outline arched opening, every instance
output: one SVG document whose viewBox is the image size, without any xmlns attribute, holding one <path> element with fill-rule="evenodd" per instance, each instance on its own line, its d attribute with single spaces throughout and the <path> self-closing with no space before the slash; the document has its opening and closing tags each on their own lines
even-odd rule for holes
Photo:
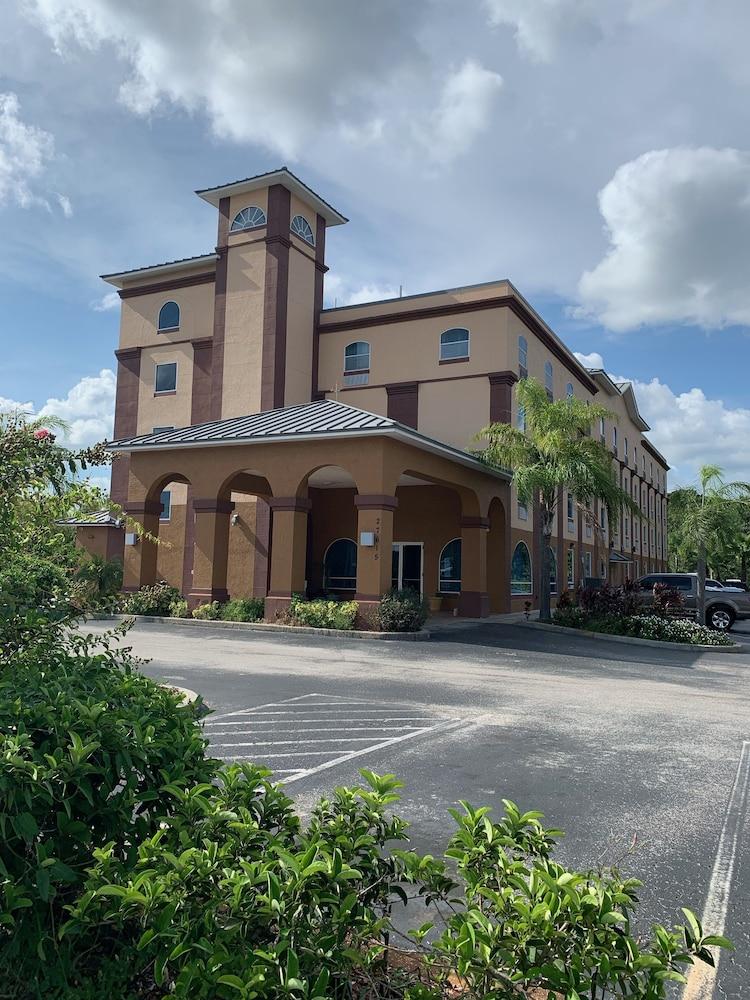
<svg viewBox="0 0 750 1000">
<path fill-rule="evenodd" d="M 340 586 L 340 580 L 351 581 L 351 576 L 346 573 L 335 573 L 331 578 L 326 561 L 330 547 L 339 540 L 348 540 L 356 548 L 357 530 L 357 512 L 354 501 L 358 486 L 349 471 L 341 466 L 322 465 L 309 470 L 296 489 L 297 496 L 307 496 L 311 505 L 307 521 L 306 578 L 308 596 L 313 597 L 334 593 L 351 596 L 356 590 L 356 553 L 354 559 L 354 579 L 351 585 Z"/>
<path fill-rule="evenodd" d="M 532 583 L 532 565 L 529 550 L 525 542 L 521 541 L 515 546 L 511 562 L 511 596 L 531 595 L 533 590 Z"/>
<path fill-rule="evenodd" d="M 151 528 L 150 533 L 159 540 L 156 545 L 156 566 L 155 573 L 156 581 L 164 580 L 184 593 L 185 587 L 184 569 L 188 515 L 188 500 L 191 488 L 188 478 L 180 473 L 170 473 L 162 476 L 151 487 L 148 498 L 149 502 L 158 504 L 160 509 L 155 528 Z"/>
<path fill-rule="evenodd" d="M 339 538 L 332 542 L 326 549 L 323 560 L 323 581 L 325 592 L 334 594 L 343 593 L 350 594 L 356 592 L 357 560 L 357 543 L 351 538 Z"/>
<path fill-rule="evenodd" d="M 233 505 L 230 517 L 227 560 L 227 589 L 232 597 L 265 597 L 268 588 L 271 524 L 271 513 L 268 501 L 272 494 L 271 486 L 262 472 L 256 469 L 246 469 L 237 471 L 223 483 L 218 495 Z"/>
</svg>

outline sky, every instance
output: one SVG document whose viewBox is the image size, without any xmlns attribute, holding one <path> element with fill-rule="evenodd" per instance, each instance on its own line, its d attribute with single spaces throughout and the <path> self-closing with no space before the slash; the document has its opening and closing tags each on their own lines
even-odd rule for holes
<svg viewBox="0 0 750 1000">
<path fill-rule="evenodd" d="M 97 275 L 210 251 L 215 243 L 215 211 L 192 192 L 286 165 L 351 220 L 327 235 L 326 305 L 356 302 L 508 277 L 584 362 L 633 382 L 652 440 L 672 463 L 671 485 L 691 483 L 700 463 L 719 463 L 728 477 L 750 480 L 750 267 L 749 6 L 745 0 L 381 0 L 366 4 L 329 0 L 10 0 L 0 5 L 0 403 L 63 417 L 75 446 L 111 435 L 114 404 L 113 351 L 117 345 L 118 299 Z"/>
</svg>

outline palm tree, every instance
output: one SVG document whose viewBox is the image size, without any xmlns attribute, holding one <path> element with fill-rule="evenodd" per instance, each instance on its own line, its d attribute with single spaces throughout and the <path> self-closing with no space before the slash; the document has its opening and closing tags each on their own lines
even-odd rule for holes
<svg viewBox="0 0 750 1000">
<path fill-rule="evenodd" d="M 612 413 L 600 405 L 587 403 L 574 397 L 550 402 L 543 385 L 531 377 L 520 381 L 516 387 L 517 404 L 525 413 L 525 432 L 506 423 L 492 423 L 476 436 L 488 442 L 480 456 L 491 464 L 510 469 L 520 502 L 538 508 L 535 529 L 540 532 L 542 558 L 540 592 L 540 619 L 550 618 L 550 545 L 553 521 L 561 491 L 566 490 L 575 495 L 580 508 L 589 520 L 595 517 L 591 501 L 599 499 L 604 505 L 611 530 L 615 531 L 621 509 L 640 514 L 637 504 L 618 485 L 613 472 L 612 456 L 605 446 L 590 434 L 592 424 L 603 418 L 616 419 Z"/>
<path fill-rule="evenodd" d="M 723 534 L 723 529 L 729 519 L 733 519 L 740 513 L 750 511 L 750 484 L 743 482 L 724 482 L 722 469 L 715 465 L 700 466 L 698 477 L 699 483 L 697 488 L 685 491 L 682 528 L 686 537 L 692 538 L 697 550 L 697 617 L 699 622 L 705 622 L 705 589 L 707 557 Z"/>
</svg>

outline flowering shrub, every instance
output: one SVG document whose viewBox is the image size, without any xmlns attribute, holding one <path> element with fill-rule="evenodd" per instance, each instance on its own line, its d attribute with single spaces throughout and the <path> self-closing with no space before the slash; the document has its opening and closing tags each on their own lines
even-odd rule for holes
<svg viewBox="0 0 750 1000">
<path fill-rule="evenodd" d="M 590 587 L 580 588 L 578 592 L 578 604 L 587 614 L 595 617 L 604 616 L 626 616 L 638 613 L 641 602 L 638 590 L 633 583 L 628 582 L 622 587 L 613 587 L 605 584 L 598 588 Z"/>
<path fill-rule="evenodd" d="M 170 615 L 172 603 L 181 599 L 181 595 L 178 589 L 170 585 L 165 581 L 161 581 L 152 586 L 144 586 L 138 591 L 125 596 L 122 601 L 121 609 L 125 614 L 155 616 L 159 617 Z"/>
<path fill-rule="evenodd" d="M 340 602 L 322 599 L 307 601 L 295 596 L 292 601 L 289 611 L 289 618 L 294 624 L 317 628 L 327 628 L 348 630 L 353 628 L 359 607 L 357 601 L 348 601 Z"/>
<path fill-rule="evenodd" d="M 628 622 L 630 630 L 628 634 L 661 641 L 679 642 L 715 646 L 732 646 L 732 641 L 727 635 L 688 619 L 668 619 L 660 618 L 654 615 L 641 615 L 632 617 Z"/>
<path fill-rule="evenodd" d="M 192 618 L 202 620 L 217 620 L 221 618 L 221 606 L 218 601 L 212 601 L 196 607 L 192 612 Z"/>
<path fill-rule="evenodd" d="M 171 602 L 169 609 L 169 617 L 178 618 L 184 619 L 192 617 L 186 599 L 179 598 Z"/>
</svg>

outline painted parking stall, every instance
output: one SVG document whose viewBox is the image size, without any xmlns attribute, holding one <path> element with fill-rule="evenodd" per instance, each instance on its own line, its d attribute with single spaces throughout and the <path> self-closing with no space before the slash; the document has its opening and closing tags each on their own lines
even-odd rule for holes
<svg viewBox="0 0 750 1000">
<path fill-rule="evenodd" d="M 281 781 L 289 784 L 355 759 L 419 737 L 427 737 L 461 726 L 461 720 L 438 715 L 426 708 L 402 704 L 353 699 L 320 693 L 313 693 L 208 718 L 204 724 L 211 751 L 223 759 L 234 761 L 251 761 L 268 766 Z"/>
</svg>

